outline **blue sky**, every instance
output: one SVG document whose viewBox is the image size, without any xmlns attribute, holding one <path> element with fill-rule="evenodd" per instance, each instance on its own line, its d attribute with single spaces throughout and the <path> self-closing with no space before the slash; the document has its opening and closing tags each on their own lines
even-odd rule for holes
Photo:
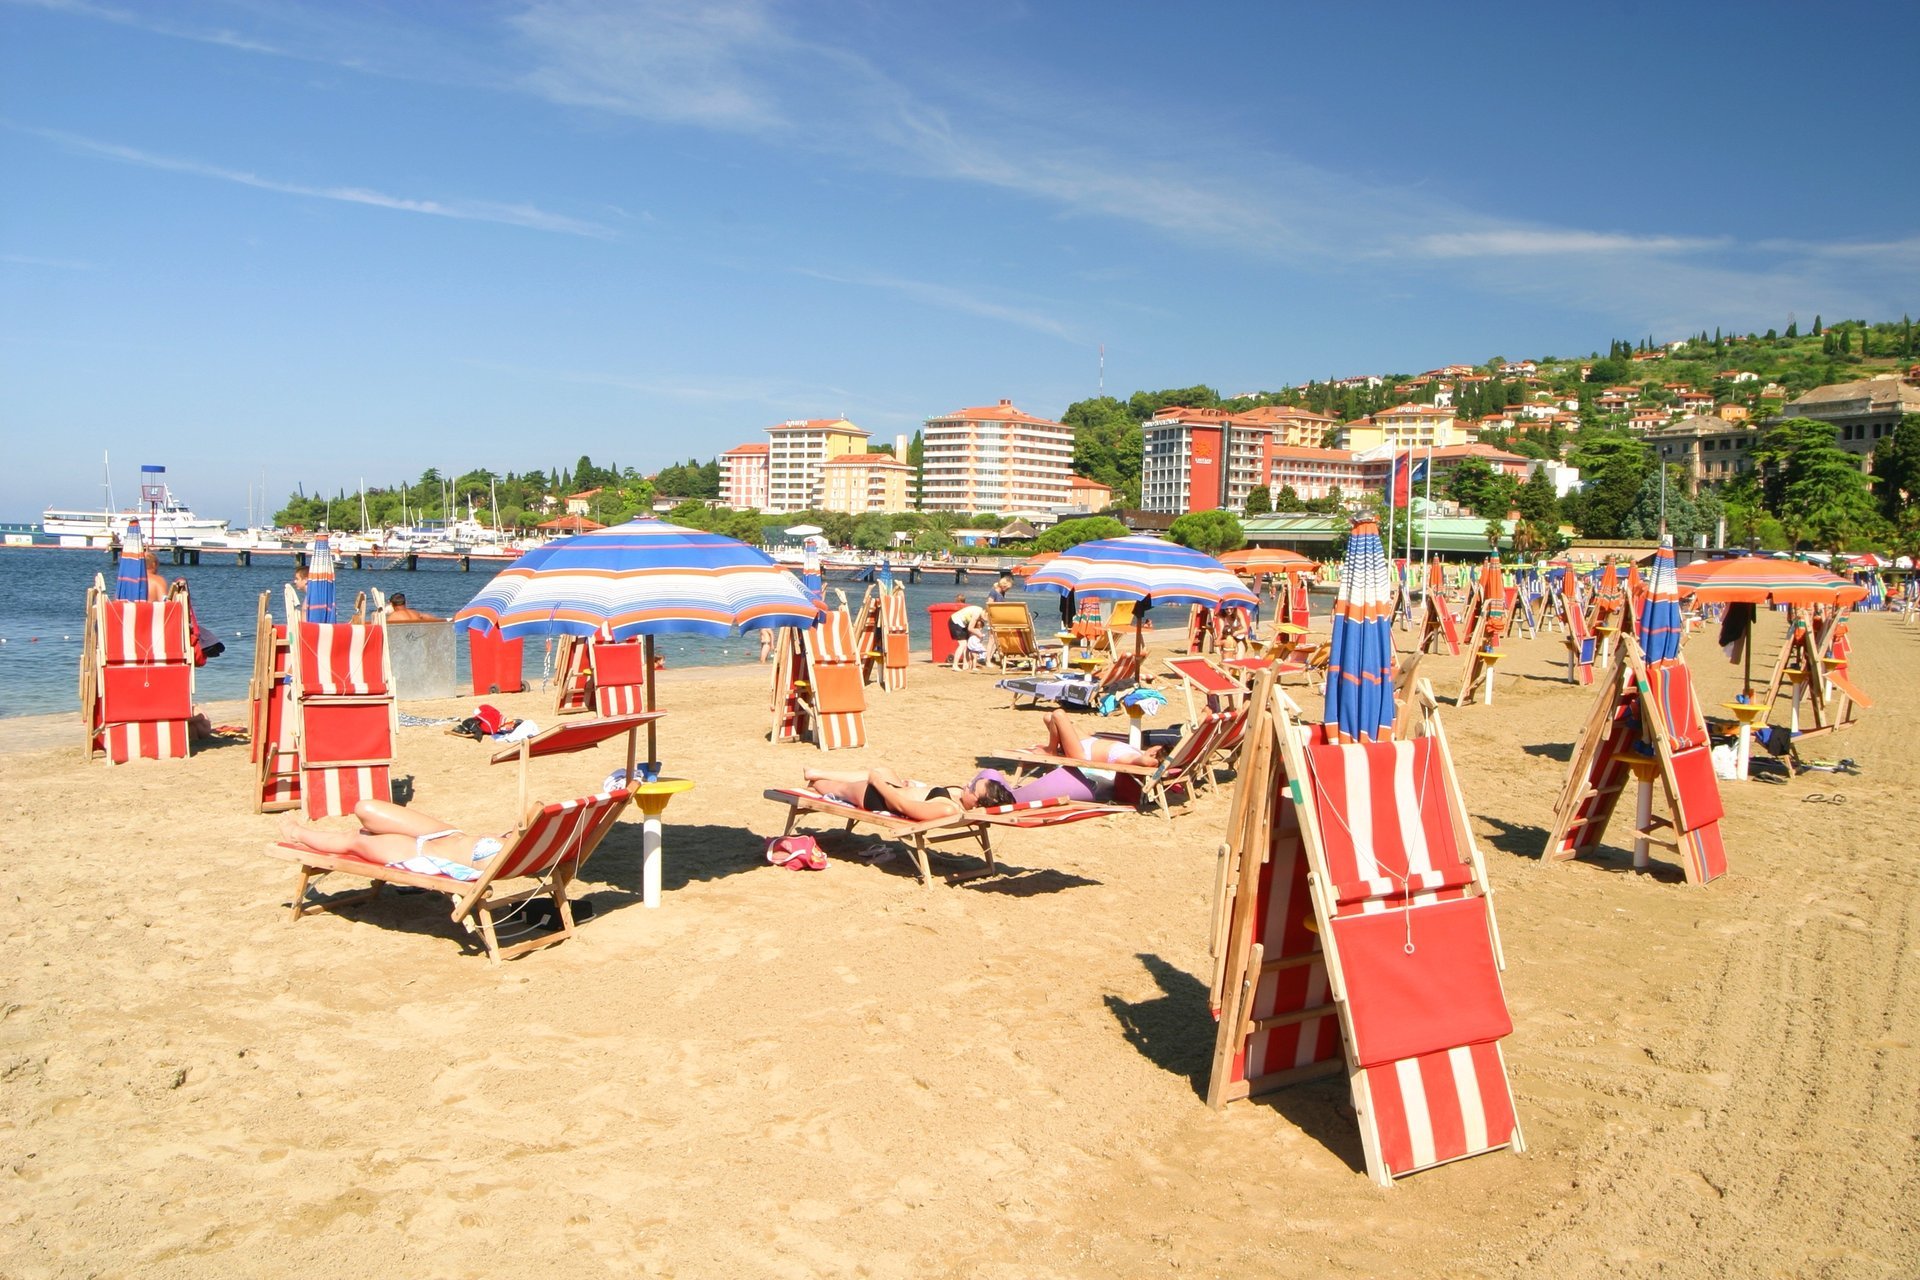
<svg viewBox="0 0 1920 1280">
<path fill-rule="evenodd" d="M 426 469 L 564 467 L 582 454 L 646 469 L 757 439 L 776 420 L 844 414 L 885 441 L 930 416 L 1004 397 L 1048 417 L 1096 391 L 1103 344 L 1109 393 L 1206 383 L 1230 394 L 1322 377 L 1604 348 L 1609 338 L 1920 311 L 1920 192 L 1906 147 L 1920 80 L 1892 72 L 1920 50 L 1910 6 L 1483 5 L 778 3 L 446 0 L 328 5 L 265 0 L 0 0 L 0 519 L 98 499 L 101 452 L 112 451 L 117 498 L 155 461 L 199 510 L 239 517 L 263 471 L 273 492 L 397 483 Z"/>
</svg>

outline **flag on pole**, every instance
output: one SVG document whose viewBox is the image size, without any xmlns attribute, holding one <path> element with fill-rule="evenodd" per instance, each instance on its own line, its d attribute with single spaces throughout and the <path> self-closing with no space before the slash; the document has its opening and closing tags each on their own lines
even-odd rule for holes
<svg viewBox="0 0 1920 1280">
<path fill-rule="evenodd" d="M 1413 486 L 1427 478 L 1429 464 L 1425 461 L 1416 462 L 1413 450 L 1394 458 L 1389 493 L 1390 505 L 1395 508 L 1410 507 Z"/>
</svg>

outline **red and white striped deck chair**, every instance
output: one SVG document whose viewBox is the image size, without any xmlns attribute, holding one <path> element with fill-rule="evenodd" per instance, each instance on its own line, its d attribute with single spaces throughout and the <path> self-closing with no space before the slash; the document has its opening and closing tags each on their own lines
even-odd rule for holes
<svg viewBox="0 0 1920 1280">
<path fill-rule="evenodd" d="M 798 633 L 805 683 L 795 682 L 799 736 L 812 741 L 823 751 L 863 747 L 866 743 L 864 724 L 865 698 L 860 672 L 861 656 L 845 606 L 824 611 L 816 625 Z"/>
<path fill-rule="evenodd" d="M 1855 707 L 1872 708 L 1874 702 L 1851 678 L 1850 666 L 1851 650 L 1850 627 L 1846 614 L 1836 611 L 1816 626 L 1816 643 L 1829 693 L 1837 701 L 1825 721 L 1837 729 L 1849 728 L 1856 722 Z"/>
<path fill-rule="evenodd" d="M 978 808 L 947 818 L 919 821 L 884 811 L 869 810 L 804 788 L 775 788 L 764 791 L 764 797 L 790 807 L 783 835 L 792 835 L 802 814 L 815 814 L 845 822 L 844 831 L 867 826 L 907 846 L 913 857 L 917 878 L 924 887 L 931 887 L 930 852 L 946 852 L 934 847 L 955 841 L 974 840 L 986 867 L 946 875 L 948 883 L 957 883 L 1000 872 L 990 834 L 996 828 L 1035 828 L 1073 823 L 1125 811 L 1117 806 L 1074 801 L 1063 797 Z"/>
<path fill-rule="evenodd" d="M 888 692 L 897 692 L 906 689 L 910 652 L 909 611 L 904 589 L 897 587 L 882 596 L 881 603 L 883 634 L 883 662 L 881 674 L 881 687 Z"/>
<path fill-rule="evenodd" d="M 1093 768 L 1115 774 L 1115 801 L 1136 803 L 1139 808 L 1157 807 L 1164 818 L 1172 819 L 1174 808 L 1185 808 L 1200 787 L 1211 781 L 1208 771 L 1216 743 L 1229 718 L 1228 714 L 1208 711 L 1189 722 L 1179 740 L 1164 752 L 1157 764 L 1101 763 Z M 1074 768 L 1088 766 L 1090 762 L 1037 750 L 1018 750 L 996 753 L 995 757 L 1017 763 L 1029 772 L 1042 772 L 1058 767 Z"/>
<path fill-rule="evenodd" d="M 591 668 L 586 638 L 563 633 L 558 639 L 555 657 L 555 700 L 554 715 L 588 714 L 593 708 Z"/>
<path fill-rule="evenodd" d="M 1440 644 L 1444 642 L 1450 654 L 1457 656 L 1461 652 L 1462 638 L 1459 621 L 1453 613 L 1447 597 L 1436 590 L 1427 592 L 1422 632 L 1418 648 L 1423 653 L 1437 652 Z"/>
<path fill-rule="evenodd" d="M 1675 852 L 1689 884 L 1704 885 L 1726 873 L 1728 865 L 1719 823 L 1725 812 L 1712 765 L 1706 724 L 1684 659 L 1646 665 L 1631 637 L 1623 637 L 1580 741 L 1576 745 L 1545 852 L 1548 861 L 1567 860 L 1596 852 L 1609 822 L 1627 789 L 1637 785 L 1630 762 L 1657 760 L 1669 817 L 1649 816 L 1649 827 L 1630 833 Z"/>
<path fill-rule="evenodd" d="M 291 658 L 286 626 L 274 623 L 269 606 L 269 593 L 262 592 L 259 601 L 253 674 L 249 694 L 250 755 L 253 766 L 253 801 L 255 812 L 279 812 L 299 806 L 301 773 L 292 701 Z"/>
<path fill-rule="evenodd" d="M 1221 1019 L 1208 1098 L 1214 1106 L 1346 1069 L 1368 1174 L 1378 1183 L 1498 1148 L 1525 1149 L 1499 1042 L 1513 1030 L 1499 977 L 1501 955 L 1484 868 L 1470 835 L 1444 739 L 1433 716 L 1416 736 L 1402 741 L 1330 743 L 1263 696 L 1253 733 L 1276 745 L 1242 778 L 1230 827 L 1258 843 L 1225 854 L 1215 919 L 1229 931 L 1215 990 Z"/>
<path fill-rule="evenodd" d="M 193 713 L 193 653 L 186 600 L 119 601 L 99 582 L 87 595 L 90 610 L 82 708 L 87 723 L 87 758 L 104 753 L 109 766 L 139 759 L 185 759 L 190 753 L 189 721 Z"/>
<path fill-rule="evenodd" d="M 616 641 L 600 637 L 590 637 L 585 642 L 586 662 L 593 709 L 600 718 L 641 713 L 650 710 L 647 690 L 649 647 L 642 636 L 623 641 Z"/>
<path fill-rule="evenodd" d="M 390 774 L 398 722 L 385 624 L 377 619 L 369 623 L 311 623 L 294 614 L 288 628 L 295 727 L 301 770 L 300 797 L 308 818 L 350 814 L 361 799 L 391 799 Z"/>
<path fill-rule="evenodd" d="M 1198 714 L 1197 694 L 1208 710 L 1229 711 L 1241 705 L 1245 700 L 1246 687 L 1239 679 L 1204 655 L 1183 655 L 1163 660 L 1165 666 L 1180 680 L 1190 719 Z"/>
<path fill-rule="evenodd" d="M 618 789 L 563 802 L 531 805 L 521 820 L 516 838 L 504 850 L 483 861 L 480 879 L 468 881 L 381 864 L 350 854 L 332 856 L 294 843 L 272 843 L 264 850 L 271 856 L 298 864 L 299 873 L 290 919 L 369 900 L 390 883 L 446 893 L 452 902 L 451 921 L 479 934 L 492 963 L 573 937 L 575 928 L 568 891 L 582 864 L 600 844 L 629 801 L 629 792 Z M 501 947 L 496 930 L 496 916 L 542 894 L 554 901 L 561 929 Z M 373 881 L 371 888 L 319 902 L 308 903 L 308 887 L 315 878 L 330 873 L 342 873 Z M 535 880 L 533 886 L 503 895 L 496 888 L 502 881 Z"/>
</svg>

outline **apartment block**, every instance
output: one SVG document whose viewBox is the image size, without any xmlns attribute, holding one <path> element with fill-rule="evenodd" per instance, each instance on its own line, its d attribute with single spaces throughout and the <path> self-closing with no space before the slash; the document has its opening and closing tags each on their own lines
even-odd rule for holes
<svg viewBox="0 0 1920 1280">
<path fill-rule="evenodd" d="M 767 510 L 769 503 L 769 445 L 764 443 L 741 444 L 718 455 L 719 485 L 719 499 L 722 505 L 737 510 Z"/>
<path fill-rule="evenodd" d="M 1046 514 L 1071 503 L 1072 430 L 1064 424 L 1026 414 L 1004 398 L 995 405 L 969 408 L 927 420 L 923 434 L 921 506 L 927 510 L 957 512 L 995 512 L 1009 514 Z"/>
<path fill-rule="evenodd" d="M 822 466 L 822 494 L 818 509 L 855 514 L 904 512 L 911 509 L 910 495 L 914 468 L 886 453 L 848 453 L 828 459 Z"/>
<path fill-rule="evenodd" d="M 789 512 L 816 509 L 823 498 L 823 468 L 829 459 L 852 453 L 865 453 L 869 433 L 844 419 L 790 420 L 767 428 L 770 439 L 768 450 L 768 500 L 764 510 L 771 512 Z"/>
<path fill-rule="evenodd" d="M 1269 405 L 1254 408 L 1237 415 L 1237 419 L 1251 425 L 1269 427 L 1275 446 L 1318 448 L 1324 444 L 1327 432 L 1340 426 L 1338 419 L 1300 407 Z"/>
<path fill-rule="evenodd" d="M 1179 515 L 1187 512 L 1222 509 L 1243 512 L 1249 492 L 1265 483 L 1269 442 L 1274 438 L 1272 425 L 1221 410 L 1167 407 L 1143 425 L 1142 509 L 1155 514 Z"/>
<path fill-rule="evenodd" d="M 1407 403 L 1346 424 L 1341 433 L 1340 447 L 1357 452 L 1368 452 L 1388 445 L 1399 451 L 1411 448 L 1442 447 L 1465 442 L 1454 410 L 1433 405 Z"/>
</svg>

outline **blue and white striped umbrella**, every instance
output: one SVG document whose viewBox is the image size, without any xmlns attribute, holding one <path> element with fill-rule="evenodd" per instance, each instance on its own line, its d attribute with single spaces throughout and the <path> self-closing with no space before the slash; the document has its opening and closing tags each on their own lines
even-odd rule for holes
<svg viewBox="0 0 1920 1280">
<path fill-rule="evenodd" d="M 1080 600 L 1120 600 L 1149 601 L 1154 604 L 1257 607 L 1258 599 L 1233 572 L 1215 558 L 1179 544 L 1142 534 L 1082 543 L 1049 560 L 1026 578 L 1026 590 L 1073 594 Z"/>
<path fill-rule="evenodd" d="M 311 560 L 304 604 L 304 617 L 306 621 L 316 623 L 333 623 L 336 619 L 336 595 L 335 568 L 327 534 L 323 531 L 316 536 Z"/>
<path fill-rule="evenodd" d="M 723 636 L 733 631 L 785 626 L 812 627 L 819 614 L 793 575 L 760 550 L 724 536 L 645 518 L 556 540 L 527 553 L 495 577 L 454 618 L 455 627 L 495 630 L 508 639 L 534 634 L 592 635 L 607 627 L 618 640 L 643 634 L 688 633 Z"/>
<path fill-rule="evenodd" d="M 1331 650 L 1325 690 L 1324 723 L 1329 733 L 1342 741 L 1380 740 L 1390 736 L 1395 714 L 1393 693 L 1394 661 L 1391 632 L 1392 576 L 1381 541 L 1377 521 L 1364 517 L 1352 527 L 1333 612 Z"/>
<path fill-rule="evenodd" d="M 144 601 L 149 598 L 144 557 L 144 545 L 138 522 L 130 521 L 122 539 L 122 550 L 118 565 L 114 596 L 118 601 Z"/>
<path fill-rule="evenodd" d="M 1683 625 L 1679 601 L 1679 593 L 1672 538 L 1669 534 L 1662 536 L 1660 546 L 1654 558 L 1647 592 L 1642 604 L 1639 619 L 1638 638 L 1648 663 L 1670 662 L 1679 657 Z"/>
</svg>

